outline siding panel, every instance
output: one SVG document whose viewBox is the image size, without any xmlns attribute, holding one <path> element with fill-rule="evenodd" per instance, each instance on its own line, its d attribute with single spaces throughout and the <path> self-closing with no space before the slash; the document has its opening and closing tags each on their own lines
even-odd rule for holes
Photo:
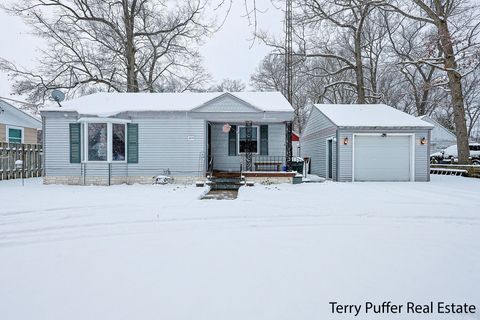
<svg viewBox="0 0 480 320">
<path fill-rule="evenodd" d="M 327 139 L 335 136 L 336 128 L 319 110 L 313 107 L 301 138 L 301 157 L 310 157 L 311 161 L 311 173 L 323 177 L 327 177 L 326 154 L 326 141 Z M 333 172 L 335 176 L 336 157 L 335 156 L 336 144 L 334 141 L 333 146 L 334 151 L 333 154 Z"/>
</svg>

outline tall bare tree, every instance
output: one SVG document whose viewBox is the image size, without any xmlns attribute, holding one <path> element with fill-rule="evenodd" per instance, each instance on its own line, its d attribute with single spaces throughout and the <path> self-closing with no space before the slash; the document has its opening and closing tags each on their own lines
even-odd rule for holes
<svg viewBox="0 0 480 320">
<path fill-rule="evenodd" d="M 478 15 L 478 2 L 467 0 L 412 0 L 410 5 L 403 1 L 393 0 L 386 0 L 384 4 L 384 10 L 392 10 L 414 21 L 419 21 L 429 25 L 435 30 L 442 54 L 438 57 L 428 57 L 411 62 L 430 65 L 445 72 L 447 76 L 447 82 L 451 97 L 453 109 L 453 116 L 457 138 L 457 144 L 459 159 L 459 163 L 468 163 L 470 154 L 468 139 L 468 132 L 466 123 L 464 93 L 462 86 L 462 79 L 476 68 L 479 62 L 479 48 L 478 35 L 480 31 L 480 23 Z"/>
<path fill-rule="evenodd" d="M 88 87 L 93 87 L 97 90 L 108 90 L 134 92 L 143 91 L 163 91 L 165 86 L 171 85 L 181 91 L 201 83 L 205 80 L 206 74 L 201 67 L 197 46 L 207 34 L 213 31 L 213 22 L 205 18 L 208 0 L 159 0 L 155 1 L 141 0 L 20 0 L 5 8 L 10 13 L 22 17 L 33 29 L 37 35 L 46 39 L 47 47 L 42 53 L 38 67 L 32 71 L 23 68 L 5 60 L 0 60 L 0 68 L 9 73 L 14 81 L 14 91 L 19 94 L 28 94 L 30 101 L 44 100 L 52 88 L 73 89 L 81 91 Z"/>
</svg>

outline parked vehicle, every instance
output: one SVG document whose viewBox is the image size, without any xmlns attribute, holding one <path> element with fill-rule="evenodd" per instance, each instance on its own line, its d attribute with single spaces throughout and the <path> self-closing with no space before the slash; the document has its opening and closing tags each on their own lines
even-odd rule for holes
<svg viewBox="0 0 480 320">
<path fill-rule="evenodd" d="M 438 164 L 443 162 L 444 160 L 443 156 L 443 152 L 435 152 L 430 155 L 430 163 L 433 164 Z"/>
<path fill-rule="evenodd" d="M 457 145 L 453 145 L 448 147 L 441 152 L 437 152 L 430 155 L 430 161 L 432 164 L 443 163 L 453 163 L 458 162 L 458 154 Z M 470 153 L 470 157 L 472 161 L 472 164 L 476 165 L 480 165 L 480 143 L 470 143 L 469 145 Z"/>
</svg>

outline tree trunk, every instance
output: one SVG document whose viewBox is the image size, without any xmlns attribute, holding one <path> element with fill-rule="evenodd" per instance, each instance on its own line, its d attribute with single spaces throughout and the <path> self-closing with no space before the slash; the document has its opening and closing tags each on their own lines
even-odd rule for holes
<svg viewBox="0 0 480 320">
<path fill-rule="evenodd" d="M 464 102 L 462 86 L 461 82 L 462 78 L 457 69 L 457 64 L 451 39 L 451 35 L 448 28 L 447 22 L 442 20 L 437 22 L 437 27 L 439 32 L 440 40 L 444 54 L 444 64 L 449 81 L 449 86 L 451 93 L 454 116 L 454 121 L 457 140 L 458 160 L 460 164 L 468 164 L 470 161 L 470 154 L 468 138 L 468 133 L 466 123 Z"/>
<path fill-rule="evenodd" d="M 125 49 L 126 74 L 127 82 L 127 92 L 139 92 L 137 75 L 136 68 L 136 60 L 135 56 L 136 52 L 134 44 L 134 15 L 130 13 L 128 2 L 127 0 L 123 0 L 124 21 L 126 38 Z M 135 2 L 131 5 L 134 6 Z"/>
<path fill-rule="evenodd" d="M 355 69 L 357 89 L 357 96 L 358 94 L 357 102 L 360 104 L 366 104 L 366 98 L 364 78 L 363 69 L 362 53 L 361 42 L 361 33 L 360 28 L 356 30 L 354 42 L 355 40 Z"/>
</svg>

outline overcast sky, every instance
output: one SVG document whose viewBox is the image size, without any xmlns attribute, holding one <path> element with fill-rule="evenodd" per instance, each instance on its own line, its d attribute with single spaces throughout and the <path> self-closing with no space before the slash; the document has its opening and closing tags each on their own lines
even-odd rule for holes
<svg viewBox="0 0 480 320">
<path fill-rule="evenodd" d="M 225 78 L 240 79 L 248 84 L 249 78 L 264 56 L 271 50 L 257 41 L 250 49 L 253 29 L 248 23 L 242 1 L 234 1 L 231 12 L 221 30 L 212 37 L 207 39 L 205 45 L 200 49 L 204 59 L 204 65 L 213 77 L 213 80 L 218 82 Z M 3 45 L 0 48 L 0 56 L 27 67 L 35 66 L 35 60 L 39 55 L 38 48 L 42 47 L 42 40 L 36 38 L 29 33 L 29 29 L 20 18 L 10 16 L 0 9 L 0 40 Z M 259 28 L 277 34 L 282 31 L 282 13 L 271 5 L 269 0 L 257 0 L 258 6 L 267 11 L 258 16 Z M 0 96 L 10 97 L 11 89 L 6 74 L 0 72 Z"/>
</svg>

